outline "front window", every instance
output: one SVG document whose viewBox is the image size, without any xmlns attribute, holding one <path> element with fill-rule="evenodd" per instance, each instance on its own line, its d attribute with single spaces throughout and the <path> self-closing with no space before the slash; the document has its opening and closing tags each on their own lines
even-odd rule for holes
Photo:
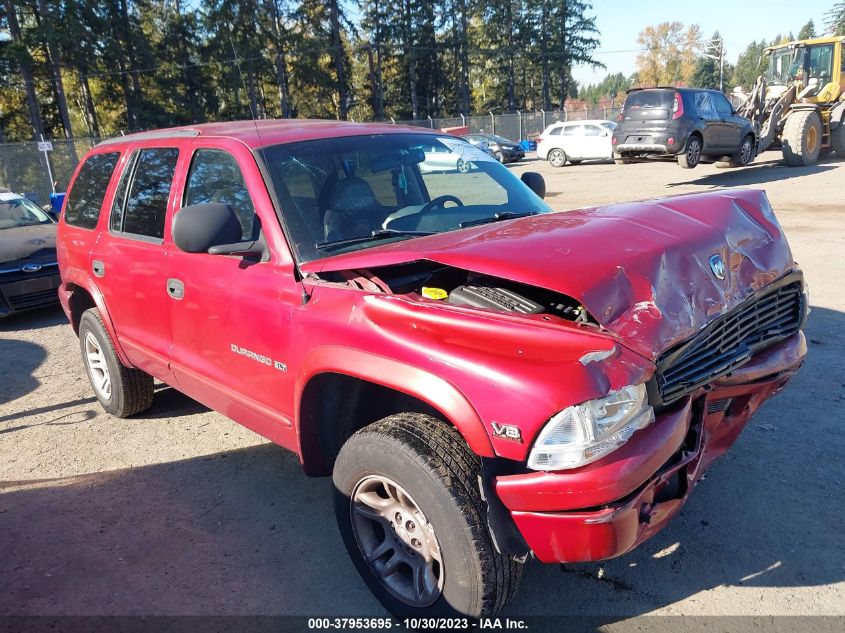
<svg viewBox="0 0 845 633">
<path fill-rule="evenodd" d="M 0 193 L 0 230 L 5 229 L 52 223 L 50 217 L 33 203 L 27 199 L 14 194 L 4 193 Z"/>
<path fill-rule="evenodd" d="M 290 238 L 303 262 L 386 243 L 453 230 L 498 219 L 549 212 L 549 207 L 494 158 L 466 141 L 447 136 L 410 133 L 334 138 L 270 146 L 259 152 L 267 164 Z"/>
<path fill-rule="evenodd" d="M 800 80 L 805 88 L 813 78 L 818 86 L 822 86 L 830 82 L 832 77 L 834 48 L 833 44 L 806 47 L 785 48 L 774 51 L 770 56 L 766 79 L 770 84 L 781 85 L 787 85 L 793 81 Z"/>
</svg>

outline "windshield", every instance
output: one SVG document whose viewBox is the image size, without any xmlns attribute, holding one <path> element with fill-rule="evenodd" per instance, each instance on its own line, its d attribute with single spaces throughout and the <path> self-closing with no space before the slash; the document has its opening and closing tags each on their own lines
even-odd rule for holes
<svg viewBox="0 0 845 633">
<path fill-rule="evenodd" d="M 550 212 L 550 208 L 505 167 L 485 152 L 463 140 L 448 136 L 409 133 L 333 138 L 270 146 L 262 150 L 284 217 L 289 236 L 301 262 L 426 234 L 455 230 L 464 226 L 522 215 Z"/>
<path fill-rule="evenodd" d="M 27 199 L 16 195 L 17 194 L 0 193 L 0 230 L 34 225 L 48 223 L 53 222 L 48 215 Z"/>
</svg>

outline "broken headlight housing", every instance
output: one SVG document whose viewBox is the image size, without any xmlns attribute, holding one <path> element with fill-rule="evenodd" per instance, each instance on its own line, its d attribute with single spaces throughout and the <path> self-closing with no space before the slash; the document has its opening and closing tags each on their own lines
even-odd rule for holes
<svg viewBox="0 0 845 633">
<path fill-rule="evenodd" d="M 560 470 L 576 468 L 593 462 L 622 446 L 636 431 L 649 425 L 654 419 L 654 411 L 648 403 L 645 384 L 628 386 L 610 393 L 605 397 L 568 407 L 551 418 L 543 428 L 534 443 L 528 459 L 528 467 L 535 470 Z"/>
</svg>

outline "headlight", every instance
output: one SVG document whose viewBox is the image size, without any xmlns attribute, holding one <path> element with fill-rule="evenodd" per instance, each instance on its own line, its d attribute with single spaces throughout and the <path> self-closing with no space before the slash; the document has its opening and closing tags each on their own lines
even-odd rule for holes
<svg viewBox="0 0 845 633">
<path fill-rule="evenodd" d="M 529 455 L 528 467 L 537 470 L 557 470 L 570 469 L 588 464 L 606 455 L 624 444 L 636 430 L 644 428 L 654 420 L 654 410 L 648 405 L 645 385 L 627 386 L 604 397 L 566 408 L 548 421 L 538 436 Z"/>
</svg>

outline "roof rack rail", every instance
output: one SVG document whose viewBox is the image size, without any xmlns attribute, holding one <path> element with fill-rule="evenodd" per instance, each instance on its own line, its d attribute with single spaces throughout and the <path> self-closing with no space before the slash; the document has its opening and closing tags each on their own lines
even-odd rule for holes
<svg viewBox="0 0 845 633">
<path fill-rule="evenodd" d="M 190 129 L 164 130 L 159 130 L 133 133 L 125 136 L 116 137 L 102 141 L 97 145 L 99 146 L 128 141 L 152 140 L 165 138 L 182 137 L 192 138 L 200 135 L 200 130 Z"/>
</svg>

